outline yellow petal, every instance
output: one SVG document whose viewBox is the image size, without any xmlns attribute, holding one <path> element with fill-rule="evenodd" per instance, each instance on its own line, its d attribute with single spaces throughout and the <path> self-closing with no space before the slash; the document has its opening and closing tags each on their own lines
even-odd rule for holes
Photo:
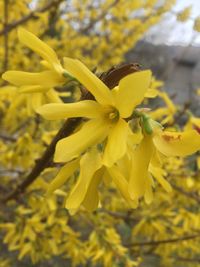
<svg viewBox="0 0 200 267">
<path fill-rule="evenodd" d="M 151 177 L 149 175 L 146 180 L 145 189 L 144 197 L 146 204 L 150 204 L 153 200 L 153 194 L 151 181 Z"/>
<path fill-rule="evenodd" d="M 77 182 L 66 201 L 66 203 L 65 207 L 68 209 L 77 209 L 81 204 L 84 200 L 85 198 L 95 173 L 101 166 L 101 158 L 97 150 L 96 149 L 92 149 L 81 158 L 80 165 L 80 174 Z"/>
<path fill-rule="evenodd" d="M 41 107 L 37 110 L 38 113 L 42 115 L 45 119 L 52 120 L 68 118 L 75 117 L 80 117 L 95 118 L 100 116 L 101 114 L 101 104 L 100 106 L 97 102 L 90 100 L 85 100 L 79 102 L 66 104 L 62 103 L 58 104 L 57 103 L 53 104 L 48 104 Z"/>
<path fill-rule="evenodd" d="M 129 155 L 129 153 L 124 153 L 126 154 L 119 160 L 118 160 L 116 165 L 119 170 L 126 180 L 129 181 L 130 176 L 131 164 L 131 159 Z M 128 152 L 128 150 L 126 151 Z M 131 149 L 132 151 L 132 148 Z"/>
<path fill-rule="evenodd" d="M 154 98 L 158 96 L 159 92 L 158 90 L 149 88 L 146 92 L 145 95 L 146 98 Z"/>
<path fill-rule="evenodd" d="M 77 157 L 88 148 L 93 146 L 94 145 L 99 143 L 103 140 L 104 140 L 109 130 L 106 124 L 102 121 L 98 119 L 94 119 L 85 123 L 80 130 L 76 132 L 68 137 L 62 139 L 57 143 L 56 148 L 54 159 L 55 162 L 66 162 L 73 159 L 73 158 Z"/>
<path fill-rule="evenodd" d="M 32 85 L 40 85 L 44 87 L 52 87 L 60 84 L 63 82 L 59 75 L 54 71 L 45 71 L 37 73 L 33 73 L 18 71 L 6 71 L 2 76 L 3 79 L 17 86 Z"/>
<path fill-rule="evenodd" d="M 160 168 L 154 167 L 151 163 L 149 169 L 150 172 L 153 176 L 168 193 L 172 191 L 172 188 L 168 181 L 164 178 L 164 176 L 165 172 Z"/>
<path fill-rule="evenodd" d="M 159 92 L 159 96 L 164 100 L 167 106 L 170 111 L 170 112 L 175 113 L 177 109 L 173 102 L 172 101 L 169 97 L 166 92 Z"/>
<path fill-rule="evenodd" d="M 131 207 L 132 208 L 136 208 L 138 204 L 138 203 L 137 199 L 133 200 L 130 197 L 128 187 L 129 186 L 127 181 L 116 166 L 114 166 L 112 167 L 107 169 L 108 173 L 109 173 L 113 180 L 113 181 L 120 192 L 121 194 L 127 202 Z"/>
<path fill-rule="evenodd" d="M 55 190 L 61 187 L 67 180 L 75 171 L 79 166 L 79 159 L 77 159 L 75 160 L 70 162 L 63 166 L 48 187 L 47 194 L 48 195 L 52 194 Z"/>
<path fill-rule="evenodd" d="M 49 89 L 50 88 L 43 87 L 39 85 L 24 85 L 26 86 L 22 86 L 19 88 L 19 92 L 22 93 L 38 93 L 36 92 L 44 93 L 48 91 Z"/>
<path fill-rule="evenodd" d="M 91 212 L 97 209 L 99 205 L 99 198 L 98 187 L 102 179 L 103 171 L 104 171 L 102 167 L 101 169 L 98 170 L 94 175 L 88 188 L 87 193 L 85 196 L 84 200 L 83 200 L 82 204 L 87 210 Z"/>
<path fill-rule="evenodd" d="M 194 129 L 198 132 L 200 133 L 200 118 L 195 117 L 191 117 L 191 121 L 190 119 L 192 125 L 192 129 Z"/>
<path fill-rule="evenodd" d="M 44 99 L 42 94 L 40 93 L 33 93 L 31 97 L 31 105 L 33 110 L 36 111 L 39 107 L 43 105 L 43 103 Z"/>
<path fill-rule="evenodd" d="M 154 143 L 157 149 L 163 154 L 167 156 L 183 156 L 183 157 L 194 153 L 200 149 L 200 135 L 197 131 L 193 130 L 188 130 L 190 131 L 180 132 L 170 132 L 166 131 L 162 132 L 160 131 L 155 133 L 153 140 Z"/>
<path fill-rule="evenodd" d="M 131 174 L 129 184 L 129 192 L 132 199 L 137 199 L 145 194 L 145 191 L 146 183 L 148 179 L 149 175 L 148 170 L 149 165 L 153 152 L 153 146 L 152 142 L 151 137 L 145 136 L 142 141 L 136 148 L 133 152 L 132 155 L 132 163 Z"/>
<path fill-rule="evenodd" d="M 54 50 L 45 43 L 42 41 L 40 39 L 30 32 L 21 27 L 18 30 L 18 37 L 20 41 L 21 42 L 32 50 L 36 52 L 38 54 L 45 60 L 53 67 L 59 72 L 63 71 L 62 70 L 62 68 L 56 54 Z"/>
<path fill-rule="evenodd" d="M 109 133 L 107 143 L 104 152 L 103 160 L 103 164 L 109 167 L 110 167 L 125 154 L 127 147 L 127 138 L 129 131 L 129 127 L 127 122 L 122 119 L 118 119 L 120 120 L 114 126 Z"/>
<path fill-rule="evenodd" d="M 143 137 L 143 135 L 141 129 L 139 129 L 138 132 L 135 133 L 131 131 L 129 131 L 128 140 L 128 146 L 132 149 L 134 148 L 136 144 L 138 144 L 142 141 Z"/>
<path fill-rule="evenodd" d="M 65 69 L 82 84 L 83 84 L 86 89 L 91 92 L 91 93 L 100 104 L 107 105 L 111 105 L 113 104 L 113 100 L 112 95 L 108 87 L 94 74 L 81 62 L 78 60 L 73 59 L 64 57 L 66 58 L 64 58 Z"/>
<path fill-rule="evenodd" d="M 146 71 L 142 71 L 138 72 L 128 75 L 125 77 L 120 81 L 118 90 L 116 90 L 115 94 L 115 98 L 116 106 L 120 112 L 120 115 L 124 118 L 126 118 L 130 116 L 137 105 L 141 103 L 147 90 L 149 87 L 151 79 L 151 71 L 147 70 Z"/>
<path fill-rule="evenodd" d="M 156 167 L 160 168 L 162 165 L 163 160 L 162 159 L 163 155 L 157 150 L 155 148 L 151 159 L 151 164 L 155 167 Z"/>
<path fill-rule="evenodd" d="M 50 103 L 63 103 L 63 102 L 59 96 L 58 92 L 55 90 L 53 89 L 48 90 L 45 94 L 45 95 L 47 99 L 47 101 L 45 102 Z"/>
</svg>

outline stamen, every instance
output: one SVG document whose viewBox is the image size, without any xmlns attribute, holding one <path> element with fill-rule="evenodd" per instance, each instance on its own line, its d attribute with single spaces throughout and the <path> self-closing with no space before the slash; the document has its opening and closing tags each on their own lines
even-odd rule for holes
<svg viewBox="0 0 200 267">
<path fill-rule="evenodd" d="M 110 114 L 109 112 L 109 119 L 113 120 L 114 119 L 118 116 L 117 115 L 115 112 L 111 112 Z"/>
<path fill-rule="evenodd" d="M 119 112 L 116 108 L 111 106 L 107 106 L 106 108 L 105 106 L 105 119 L 108 120 L 113 123 L 113 122 L 117 122 L 119 118 Z"/>
</svg>

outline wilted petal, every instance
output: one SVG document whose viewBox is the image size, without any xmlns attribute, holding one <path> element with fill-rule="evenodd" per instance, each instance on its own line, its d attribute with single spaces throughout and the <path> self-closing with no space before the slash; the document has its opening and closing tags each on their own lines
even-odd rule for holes
<svg viewBox="0 0 200 267">
<path fill-rule="evenodd" d="M 115 94 L 115 98 L 116 106 L 120 112 L 121 117 L 126 118 L 130 116 L 137 105 L 141 103 L 150 84 L 151 78 L 151 71 L 147 70 L 146 71 L 142 71 L 131 74 L 128 75 L 121 80 L 119 84 L 118 90 L 116 90 Z"/>
<path fill-rule="evenodd" d="M 68 58 L 64 58 L 65 69 L 82 84 L 84 85 L 87 90 L 91 92 L 91 93 L 100 104 L 107 105 L 111 105 L 113 104 L 113 100 L 112 95 L 108 87 L 94 74 L 81 62 L 79 60 Z"/>
<path fill-rule="evenodd" d="M 129 127 L 127 123 L 123 119 L 119 119 L 119 121 L 114 126 L 109 133 L 107 143 L 104 152 L 103 161 L 104 165 L 111 167 L 109 166 L 111 166 L 125 154 L 127 147 L 127 138 L 129 131 Z"/>
<path fill-rule="evenodd" d="M 56 148 L 54 159 L 55 162 L 66 162 L 71 160 L 76 157 L 77 157 L 88 148 L 93 146 L 94 145 L 99 143 L 103 140 L 104 140 L 109 130 L 106 124 L 101 120 L 97 119 L 93 119 L 85 123 L 80 130 L 76 132 L 68 137 L 62 139 L 57 143 Z"/>
<path fill-rule="evenodd" d="M 93 149 L 88 152 L 81 158 L 80 165 L 80 174 L 77 182 L 66 201 L 66 203 L 65 207 L 68 209 L 77 209 L 85 199 L 87 193 L 92 181 L 94 175 L 97 170 L 102 166 L 101 162 L 101 158 L 97 150 Z"/>
<path fill-rule="evenodd" d="M 190 131 L 180 132 L 170 132 L 166 131 L 162 132 L 163 131 L 156 132 L 154 136 L 153 141 L 157 149 L 163 154 L 167 156 L 186 156 L 194 153 L 200 149 L 200 134 L 195 130 L 188 130 Z"/>
<path fill-rule="evenodd" d="M 47 104 L 41 107 L 37 110 L 38 113 L 42 115 L 45 119 L 52 120 L 67 118 L 76 117 L 80 117 L 95 118 L 100 116 L 101 114 L 101 104 L 100 106 L 97 102 L 90 100 L 85 100 L 80 102 L 64 104 L 64 103 Z"/>
</svg>

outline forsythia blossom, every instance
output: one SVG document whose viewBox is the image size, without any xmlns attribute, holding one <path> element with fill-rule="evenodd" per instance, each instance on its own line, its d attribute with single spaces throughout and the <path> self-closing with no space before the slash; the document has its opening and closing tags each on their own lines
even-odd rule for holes
<svg viewBox="0 0 200 267">
<path fill-rule="evenodd" d="M 63 184 L 78 167 L 78 163 L 77 159 L 83 155 L 80 161 L 80 174 L 76 184 L 67 198 L 66 203 L 66 207 L 72 211 L 77 210 L 81 204 L 89 210 L 93 210 L 97 207 L 99 202 L 98 191 L 98 184 L 107 177 L 110 176 L 114 183 L 130 206 L 133 208 L 137 207 L 139 199 L 144 196 L 147 203 L 151 203 L 153 196 L 152 188 L 154 185 L 153 177 L 170 193 L 171 187 L 165 178 L 165 173 L 162 168 L 162 156 L 186 156 L 192 154 L 200 148 L 200 136 L 197 131 L 193 130 L 182 132 L 170 132 L 162 130 L 162 126 L 152 119 L 146 114 L 134 109 L 144 98 L 149 89 L 151 75 L 150 71 L 143 71 L 131 74 L 127 76 L 120 81 L 118 86 L 111 90 L 79 61 L 68 58 L 65 58 L 65 69 L 81 83 L 93 94 L 96 100 L 86 100 L 71 104 L 48 104 L 39 108 L 38 112 L 47 119 L 60 119 L 74 117 L 84 117 L 91 120 L 84 122 L 80 129 L 71 135 L 59 141 L 57 145 L 54 160 L 57 162 L 65 162 L 73 160 L 63 167 L 58 175 L 50 186 L 49 192 L 52 192 Z M 100 150 L 94 149 L 86 151 L 97 144 L 101 144 Z M 138 128 L 136 131 L 131 125 L 138 122 Z M 164 95 L 167 102 L 168 98 Z M 125 166 L 128 168 L 124 171 Z"/>
<path fill-rule="evenodd" d="M 48 69 L 43 71 L 34 73 L 31 72 L 17 71 L 14 70 L 5 72 L 2 76 L 3 79 L 19 87 L 19 92 L 23 93 L 27 93 L 31 94 L 31 98 L 33 105 L 34 109 L 45 103 L 62 102 L 54 88 L 56 86 L 63 85 L 69 80 L 66 72 L 63 68 L 54 50 L 34 35 L 28 31 L 22 28 L 19 28 L 18 33 L 18 37 L 21 43 L 28 47 L 39 55 L 43 58 L 43 65 Z"/>
<path fill-rule="evenodd" d="M 129 135 L 135 135 L 131 131 L 127 121 L 137 105 L 141 103 L 148 88 L 150 83 L 151 73 L 150 71 L 143 71 L 128 75 L 120 81 L 119 86 L 111 90 L 98 78 L 83 65 L 80 61 L 67 58 L 64 59 L 66 70 L 72 75 L 90 91 L 94 96 L 96 100 L 86 100 L 74 103 L 66 104 L 48 104 L 43 106 L 38 109 L 38 113 L 39 113 L 48 119 L 60 119 L 74 117 L 85 117 L 90 119 L 89 121 L 85 122 L 81 129 L 70 136 L 59 141 L 57 145 L 54 160 L 57 162 L 66 162 L 78 156 L 89 147 L 101 143 L 107 138 L 103 155 L 103 163 L 107 166 L 111 166 L 126 153 L 127 147 L 127 139 Z"/>
<path fill-rule="evenodd" d="M 95 100 L 84 100 L 74 103 L 52 103 L 37 107 L 37 112 L 47 119 L 52 120 L 75 118 L 85 118 L 79 128 L 69 136 L 58 141 L 55 152 L 54 161 L 66 163 L 49 186 L 48 195 L 61 187 L 71 176 L 77 178 L 74 186 L 66 199 L 65 207 L 73 213 L 82 205 L 89 211 L 96 209 L 99 205 L 98 187 L 102 182 L 106 184 L 113 182 L 129 205 L 133 208 L 137 207 L 140 198 L 144 197 L 147 204 L 153 200 L 154 178 L 169 193 L 172 188 L 165 178 L 166 174 L 162 167 L 164 156 L 179 156 L 183 157 L 191 154 L 200 149 L 200 135 L 197 128 L 189 128 L 182 132 L 174 132 L 164 131 L 161 125 L 153 119 L 167 115 L 163 123 L 173 120 L 173 116 L 176 111 L 176 108 L 165 93 L 159 92 L 154 80 L 152 84 L 151 70 L 139 71 L 128 75 L 121 79 L 118 85 L 111 90 L 79 60 L 64 57 L 64 69 L 54 51 L 32 34 L 23 29 L 19 29 L 19 38 L 22 42 L 40 55 L 44 60 L 48 70 L 38 73 L 31 73 L 16 71 L 7 71 L 2 78 L 20 87 L 23 92 L 49 92 L 54 86 L 65 84 L 68 78 L 72 78 L 84 86 L 93 96 Z M 157 96 L 162 97 L 168 108 L 151 114 L 148 109 L 136 108 L 147 97 L 151 98 Z"/>
</svg>

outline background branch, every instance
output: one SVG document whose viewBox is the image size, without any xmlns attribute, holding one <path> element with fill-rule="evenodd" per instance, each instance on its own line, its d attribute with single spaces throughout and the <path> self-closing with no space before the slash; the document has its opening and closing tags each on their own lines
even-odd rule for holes
<svg viewBox="0 0 200 267">
<path fill-rule="evenodd" d="M 157 246 L 163 244 L 173 243 L 186 241 L 187 240 L 191 240 L 196 238 L 200 238 L 200 234 L 196 234 L 192 235 L 184 236 L 172 239 L 161 240 L 153 241 L 155 240 L 144 242 L 138 242 L 125 244 L 126 247 L 130 247 L 145 246 Z"/>
<path fill-rule="evenodd" d="M 27 22 L 32 19 L 36 19 L 38 17 L 37 14 L 38 13 L 43 13 L 47 11 L 53 7 L 55 7 L 59 5 L 63 0 L 51 0 L 53 1 L 49 1 L 44 7 L 38 9 L 31 12 L 27 15 L 16 21 L 6 25 L 0 32 L 0 36 L 3 35 L 4 35 L 11 31 L 17 27 Z M 5 0 L 5 2 L 8 2 L 8 0 Z"/>
</svg>

